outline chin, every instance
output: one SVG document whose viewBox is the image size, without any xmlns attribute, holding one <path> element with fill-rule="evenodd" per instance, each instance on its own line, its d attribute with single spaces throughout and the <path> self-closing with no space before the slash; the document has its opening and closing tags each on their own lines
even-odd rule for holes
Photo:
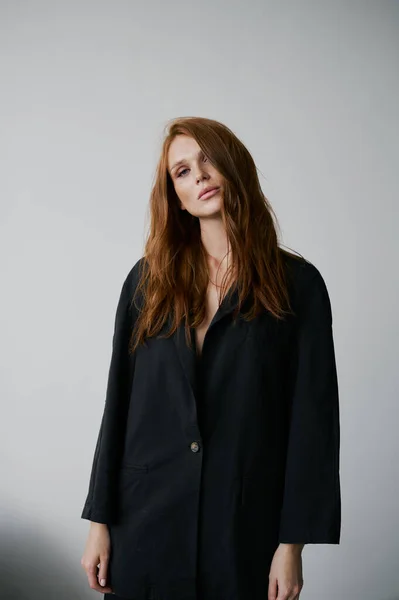
<svg viewBox="0 0 399 600">
<path fill-rule="evenodd" d="M 217 206 L 212 206 L 214 207 L 206 207 L 196 215 L 200 218 L 203 217 L 203 218 L 207 218 L 215 216 L 220 216 L 221 214 L 221 207 Z"/>
</svg>

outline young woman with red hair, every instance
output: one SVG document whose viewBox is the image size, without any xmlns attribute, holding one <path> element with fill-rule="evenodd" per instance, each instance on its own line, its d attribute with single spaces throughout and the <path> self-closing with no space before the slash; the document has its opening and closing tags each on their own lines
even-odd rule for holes
<svg viewBox="0 0 399 600">
<path fill-rule="evenodd" d="M 253 159 L 241 140 L 226 126 L 211 119 L 188 117 L 172 121 L 164 141 L 150 200 L 151 224 L 143 255 L 132 267 L 123 284 L 117 309 L 105 406 L 95 452 L 87 497 L 81 517 L 92 521 L 82 561 L 91 588 L 104 593 L 105 597 L 149 600 L 297 600 L 303 585 L 301 554 L 304 544 L 339 543 L 341 520 L 339 464 L 339 406 L 330 299 L 323 277 L 311 262 L 284 249 L 278 244 L 276 218 L 261 188 Z"/>
</svg>

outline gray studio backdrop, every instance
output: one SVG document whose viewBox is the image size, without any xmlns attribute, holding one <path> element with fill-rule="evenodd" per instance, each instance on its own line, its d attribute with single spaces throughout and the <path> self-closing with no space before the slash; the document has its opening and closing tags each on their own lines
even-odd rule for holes
<svg viewBox="0 0 399 600">
<path fill-rule="evenodd" d="M 282 243 L 301 252 L 321 270 L 330 292 L 341 400 L 341 437 L 342 533 L 340 546 L 308 545 L 303 552 L 304 579 L 303 600 L 399 600 L 398 337 L 398 230 L 399 2 L 267 2 L 263 0 L 186 2 L 14 1 L 0 1 L 0 116 L 1 416 L 0 599 L 5 600 L 65 600 L 101 597 L 89 588 L 80 563 L 89 523 L 80 519 L 104 400 L 116 303 L 124 277 L 141 254 L 148 217 L 146 206 L 166 120 L 180 115 L 200 115 L 224 121 L 246 143 L 258 166 L 262 187 L 275 209 L 282 229 Z"/>
</svg>

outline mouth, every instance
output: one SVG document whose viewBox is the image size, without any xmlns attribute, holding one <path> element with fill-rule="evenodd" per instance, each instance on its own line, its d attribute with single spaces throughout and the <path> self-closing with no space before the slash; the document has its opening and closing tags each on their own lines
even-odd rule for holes
<svg viewBox="0 0 399 600">
<path fill-rule="evenodd" d="M 204 200 L 212 196 L 218 192 L 220 188 L 218 187 L 212 187 L 214 188 L 209 188 L 205 190 L 202 191 L 199 196 L 198 199 Z"/>
</svg>

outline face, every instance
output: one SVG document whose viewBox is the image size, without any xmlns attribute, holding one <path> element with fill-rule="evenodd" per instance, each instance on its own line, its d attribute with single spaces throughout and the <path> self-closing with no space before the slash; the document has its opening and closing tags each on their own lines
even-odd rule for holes
<svg viewBox="0 0 399 600">
<path fill-rule="evenodd" d="M 212 217 L 220 214 L 223 197 L 223 178 L 202 151 L 195 139 L 185 135 L 178 135 L 171 143 L 168 155 L 168 168 L 175 190 L 180 202 L 180 208 L 187 211 L 194 216 L 201 218 Z M 201 191 L 209 187 L 215 187 L 219 189 L 199 198 Z"/>
</svg>

